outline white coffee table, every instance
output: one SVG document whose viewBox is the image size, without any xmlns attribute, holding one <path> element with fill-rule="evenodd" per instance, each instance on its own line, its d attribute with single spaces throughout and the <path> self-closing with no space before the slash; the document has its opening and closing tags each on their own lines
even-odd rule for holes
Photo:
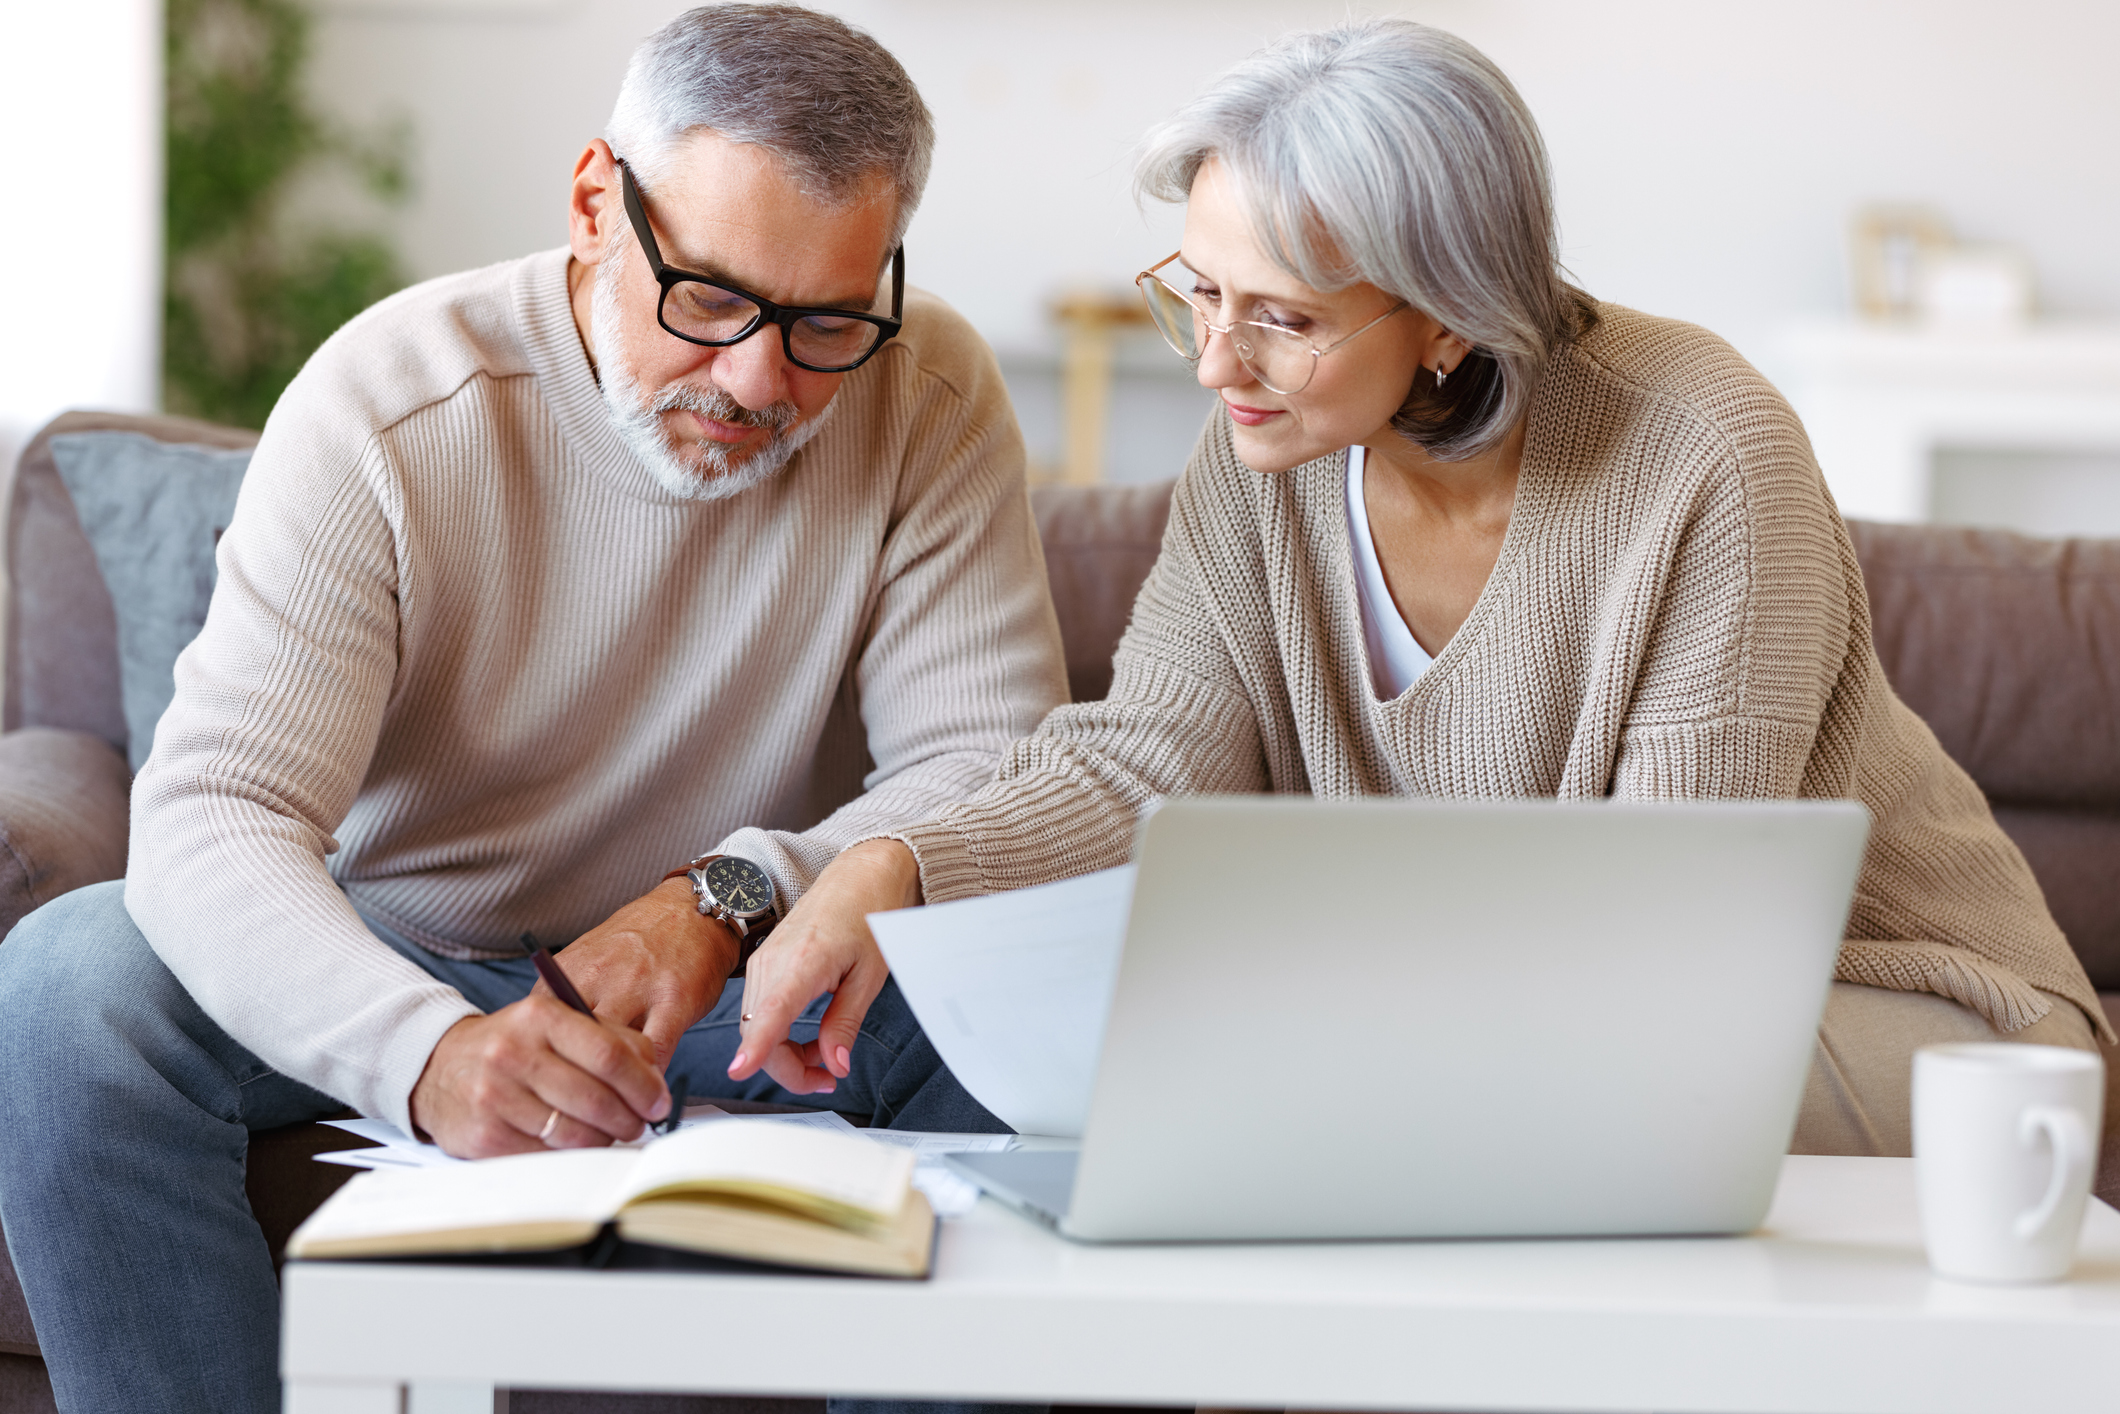
<svg viewBox="0 0 2120 1414">
<path fill-rule="evenodd" d="M 1703 1239 L 1094 1247 L 1071 1244 L 989 1201 L 943 1230 L 934 1278 L 924 1283 L 768 1276 L 581 1272 L 380 1264 L 289 1263 L 284 1274 L 283 1372 L 290 1414 L 428 1414 L 491 1409 L 493 1386 L 1319 1408 L 1900 1414 L 2016 1414 L 2120 1407 L 2120 1213 L 2094 1201 L 2075 1277 L 2048 1288 L 1984 1288 L 1934 1280 L 1923 1263 L 1908 1160 L 1789 1158 L 1766 1229 L 1748 1238 Z"/>
</svg>

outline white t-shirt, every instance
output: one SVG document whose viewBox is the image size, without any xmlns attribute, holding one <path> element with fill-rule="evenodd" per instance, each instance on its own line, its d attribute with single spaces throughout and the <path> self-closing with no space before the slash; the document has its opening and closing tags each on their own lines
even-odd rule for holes
<svg viewBox="0 0 2120 1414">
<path fill-rule="evenodd" d="M 1372 540 L 1364 492 L 1365 447 L 1357 445 L 1349 449 L 1346 489 L 1346 505 L 1360 611 L 1374 688 L 1379 697 L 1388 701 L 1401 695 L 1417 680 L 1434 659 L 1414 637 L 1392 599 Z"/>
</svg>

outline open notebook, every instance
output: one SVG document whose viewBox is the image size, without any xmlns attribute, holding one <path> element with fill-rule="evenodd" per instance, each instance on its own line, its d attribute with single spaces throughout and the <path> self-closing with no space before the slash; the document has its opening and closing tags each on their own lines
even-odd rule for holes
<svg viewBox="0 0 2120 1414">
<path fill-rule="evenodd" d="M 300 1259 L 369 1258 L 556 1251 L 592 1242 L 610 1225 L 624 1240 L 764 1263 L 880 1276 L 925 1277 L 932 1251 L 936 1219 L 925 1197 L 912 1186 L 914 1153 L 857 1137 L 783 1125 L 722 1123 L 686 1130 L 640 1147 L 555 1151 L 443 1166 L 363 1173 L 343 1187 L 291 1236 L 287 1255 Z"/>
</svg>

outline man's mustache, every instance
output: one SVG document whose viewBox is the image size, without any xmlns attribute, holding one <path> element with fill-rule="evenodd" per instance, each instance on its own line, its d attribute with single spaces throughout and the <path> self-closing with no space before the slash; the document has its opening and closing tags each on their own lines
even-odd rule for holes
<svg viewBox="0 0 2120 1414">
<path fill-rule="evenodd" d="M 653 398 L 649 410 L 655 414 L 681 409 L 727 424 L 765 429 L 774 434 L 782 433 L 800 419 L 801 413 L 791 401 L 781 401 L 757 410 L 747 408 L 722 389 L 704 390 L 686 384 L 676 384 L 664 389 Z"/>
</svg>

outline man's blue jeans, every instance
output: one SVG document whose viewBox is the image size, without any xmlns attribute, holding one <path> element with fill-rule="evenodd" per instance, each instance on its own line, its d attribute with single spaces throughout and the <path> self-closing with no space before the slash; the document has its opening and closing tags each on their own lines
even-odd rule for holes
<svg viewBox="0 0 2120 1414">
<path fill-rule="evenodd" d="M 244 1173 L 249 1132 L 317 1118 L 344 1108 L 337 1100 L 270 1070 L 205 1015 L 147 944 L 124 907 L 122 882 L 66 894 L 22 920 L 0 946 L 0 1216 L 63 1411 L 277 1412 L 278 1295 L 266 1242 L 246 1203 Z M 868 1011 L 852 1072 L 829 1098 L 791 1096 L 762 1075 L 736 1085 L 724 1073 L 735 1048 L 741 984 L 733 983 L 711 1014 L 684 1035 L 669 1070 L 692 1094 L 831 1105 L 901 1128 L 994 1132 L 1005 1128 L 959 1086 L 932 1049 L 894 983 Z M 377 930 L 388 944 L 489 1012 L 523 997 L 536 979 L 529 961 L 463 962 L 445 959 Z M 796 1039 L 813 1040 L 822 1001 L 805 1012 Z M 812 1336 L 790 1331 L 791 1350 Z"/>
</svg>

